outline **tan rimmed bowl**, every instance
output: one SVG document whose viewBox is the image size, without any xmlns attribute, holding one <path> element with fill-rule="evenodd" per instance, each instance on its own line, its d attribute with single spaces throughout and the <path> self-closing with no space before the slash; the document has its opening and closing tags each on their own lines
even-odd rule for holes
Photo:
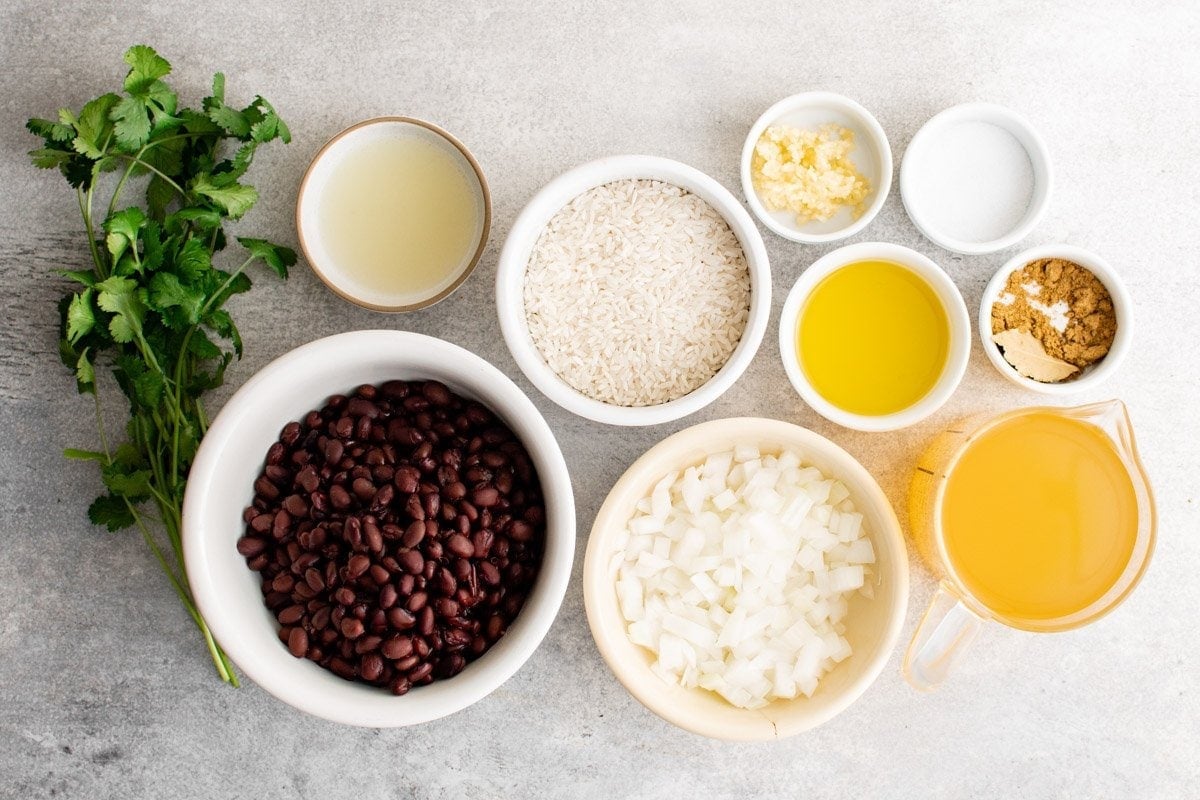
<svg viewBox="0 0 1200 800">
<path fill-rule="evenodd" d="M 401 116 L 384 116 L 360 122 L 338 133 L 318 151 L 305 173 L 299 189 L 296 210 L 296 225 L 300 243 L 305 259 L 317 276 L 340 297 L 368 309 L 387 312 L 407 312 L 431 306 L 453 293 L 473 271 L 484 251 L 490 230 L 491 216 L 490 190 L 479 163 L 461 142 L 442 128 L 423 120 Z M 356 282 L 326 247 L 320 224 L 321 200 L 329 180 L 346 156 L 360 146 L 388 137 L 418 137 L 440 148 L 450 156 L 467 181 L 476 200 L 478 213 L 477 240 L 473 251 L 465 252 L 458 268 L 428 294 L 388 294 L 375 291 Z M 402 257 L 397 259 L 397 269 L 403 269 Z"/>
<path fill-rule="evenodd" d="M 907 609 L 909 578 L 906 547 L 895 512 L 874 478 L 853 456 L 823 436 L 787 422 L 758 418 L 727 418 L 699 424 L 668 437 L 641 456 L 616 483 L 598 513 L 589 537 L 583 572 L 583 590 L 588 621 L 599 651 L 616 677 L 636 699 L 661 718 L 691 732 L 718 739 L 743 741 L 770 740 L 798 734 L 830 720 L 860 697 L 881 672 L 896 644 Z M 797 451 L 803 459 L 844 484 L 864 520 L 864 527 L 876 552 L 873 598 L 856 595 L 849 600 L 845 635 L 854 652 L 821 679 L 812 697 L 774 702 L 759 710 L 736 708 L 712 692 L 667 683 L 651 670 L 652 653 L 630 642 L 615 590 L 621 536 L 638 503 L 666 473 L 700 463 L 709 455 L 734 448 L 737 444 L 755 444 L 763 453 L 777 453 L 786 448 Z"/>
</svg>

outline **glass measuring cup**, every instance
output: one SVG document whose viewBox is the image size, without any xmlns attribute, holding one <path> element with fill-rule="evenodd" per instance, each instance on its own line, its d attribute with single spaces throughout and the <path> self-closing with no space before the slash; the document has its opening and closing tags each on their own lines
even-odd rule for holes
<svg viewBox="0 0 1200 800">
<path fill-rule="evenodd" d="M 941 582 L 913 637 L 902 668 L 907 680 L 919 689 L 931 690 L 944 680 L 951 666 L 988 618 L 1015 628 L 1038 632 L 1064 631 L 1098 619 L 1125 599 L 1144 573 L 1154 546 L 1156 518 L 1152 491 L 1137 452 L 1132 428 L 1125 405 L 1117 400 L 1071 408 L 1037 407 L 1019 409 L 997 415 L 982 414 L 967 419 L 939 434 L 919 458 L 909 490 L 910 533 L 920 555 Z M 1094 491 L 1082 493 L 1099 504 L 1092 515 L 1109 508 L 1103 504 L 1124 500 L 1120 510 L 1129 514 L 1127 557 L 1104 573 L 1097 569 L 1095 558 L 1076 574 L 1079 582 L 1101 582 L 1091 598 L 1076 607 L 1067 602 L 1022 605 L 1017 597 L 1029 589 L 1016 587 L 1009 596 L 995 590 L 995 581 L 980 580 L 970 561 L 962 556 L 964 526 L 972 524 L 971 513 L 990 515 L 973 521 L 996 536 L 983 543 L 987 557 L 973 556 L 996 576 L 997 562 L 1012 558 L 1012 575 L 1038 571 L 1055 560 L 1050 552 L 1044 563 L 1022 552 L 1014 556 L 1012 541 L 1036 542 L 1031 530 L 1007 530 L 1006 497 L 985 494 L 1004 491 L 1002 484 L 975 486 L 983 490 L 974 506 L 965 493 L 971 471 L 978 473 L 980 459 L 993 458 L 993 471 L 1004 454 L 1037 456 L 1018 447 L 1000 448 L 994 444 L 1011 431 L 1032 431 L 1034 423 L 1044 424 L 1046 447 L 1074 447 L 1063 434 L 1079 434 L 1083 448 L 1064 451 L 1063 463 L 1089 470 L 1086 446 L 1105 458 L 1116 481 L 1098 481 Z M 1051 507 L 1048 515 L 1081 526 L 1088 518 L 1079 505 L 1064 501 L 1059 509 Z M 1049 449 L 1035 465 L 1025 461 L 1026 472 L 1012 472 L 1016 485 L 1054 461 L 1055 452 Z M 1067 486 L 1065 475 L 1053 473 L 1040 499 L 1052 505 L 1055 491 Z M 1026 507 L 1009 502 L 1013 520 L 1021 520 Z M 1089 554 L 1070 549 L 1069 555 L 1083 559 Z M 1105 439 L 1112 452 L 1098 443 Z M 1069 580 L 1061 590 L 1069 594 Z M 1079 519 L 1063 517 L 1077 512 Z M 1102 474 L 1092 469 L 1087 476 Z"/>
</svg>

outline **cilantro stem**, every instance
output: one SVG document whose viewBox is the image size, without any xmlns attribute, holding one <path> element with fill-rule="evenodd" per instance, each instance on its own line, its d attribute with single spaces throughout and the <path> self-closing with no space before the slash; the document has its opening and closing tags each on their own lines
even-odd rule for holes
<svg viewBox="0 0 1200 800">
<path fill-rule="evenodd" d="M 91 199 L 90 187 L 86 196 L 83 190 L 77 188 L 76 192 L 80 209 L 86 228 L 90 250 L 97 273 L 102 279 L 107 277 L 105 266 L 96 243 L 96 239 L 90 211 Z"/>
<path fill-rule="evenodd" d="M 175 402 L 177 406 L 181 403 L 184 380 L 183 375 L 185 361 L 188 356 L 190 341 L 199 324 L 199 322 L 189 327 L 184 337 L 176 363 L 174 371 Z M 203 320 L 212 309 L 214 303 L 218 303 L 226 290 L 232 283 L 257 257 L 252 255 L 237 268 L 229 276 L 204 304 L 196 317 Z M 171 449 L 172 457 L 172 473 L 176 473 L 179 448 L 179 429 L 177 425 L 174 432 L 174 437 Z"/>
<path fill-rule="evenodd" d="M 131 175 L 134 168 L 139 164 L 151 170 L 166 182 L 182 196 L 186 197 L 186 192 L 171 179 L 141 159 L 149 151 L 167 142 L 183 139 L 194 138 L 203 134 L 193 133 L 191 134 L 180 134 L 149 141 L 141 147 L 135 156 L 131 157 L 125 154 L 116 154 L 130 161 L 115 190 L 107 210 L 107 216 L 111 216 L 114 212 L 124 186 Z"/>
<path fill-rule="evenodd" d="M 129 170 L 136 165 L 141 165 L 158 176 L 171 187 L 177 191 L 182 197 L 186 197 L 187 193 L 175 181 L 160 170 L 146 162 L 141 160 L 139 156 L 131 156 L 127 154 L 117 153 L 114 156 L 127 160 L 131 162 Z M 111 208 L 109 213 L 111 214 Z"/>
<path fill-rule="evenodd" d="M 235 687 L 239 686 L 239 682 L 226 655 L 216 642 L 211 632 L 196 606 L 186 582 L 186 573 L 183 573 L 182 582 L 167 560 L 161 549 L 154 540 L 140 513 L 133 504 L 126 500 L 125 502 L 139 529 L 145 542 L 156 558 L 188 614 L 202 634 L 211 657 L 221 679 Z M 182 553 L 176 547 L 176 562 L 182 566 Z"/>
</svg>

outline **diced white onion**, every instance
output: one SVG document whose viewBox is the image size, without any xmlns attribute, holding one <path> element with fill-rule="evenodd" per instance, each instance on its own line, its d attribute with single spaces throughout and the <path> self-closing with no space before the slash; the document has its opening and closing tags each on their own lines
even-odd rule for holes
<svg viewBox="0 0 1200 800">
<path fill-rule="evenodd" d="M 653 671 L 665 681 L 711 691 L 738 707 L 759 708 L 773 700 L 812 695 L 823 675 L 852 654 L 844 623 L 850 594 L 873 595 L 872 574 L 875 552 L 848 490 L 790 449 L 777 454 L 765 453 L 754 443 L 743 443 L 731 450 L 709 455 L 702 463 L 664 476 L 637 505 L 618 555 L 616 594 L 631 642 L 654 653 Z"/>
</svg>

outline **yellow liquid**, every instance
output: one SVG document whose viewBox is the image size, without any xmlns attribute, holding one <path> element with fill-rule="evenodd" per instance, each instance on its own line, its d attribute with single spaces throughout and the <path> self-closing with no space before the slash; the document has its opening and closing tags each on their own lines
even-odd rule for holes
<svg viewBox="0 0 1200 800">
<path fill-rule="evenodd" d="M 943 541 L 950 565 L 968 591 L 995 613 L 1016 620 L 1049 620 L 1065 617 L 1089 607 L 1115 584 L 1131 559 L 1138 528 L 1135 487 L 1112 441 L 1091 423 L 1044 412 L 1030 412 L 1004 421 L 987 430 L 969 444 L 950 471 L 941 508 Z"/>
<path fill-rule="evenodd" d="M 925 280 L 900 264 L 882 261 L 860 261 L 839 268 L 817 284 L 799 313 L 797 344 L 801 368 L 816 391 L 827 401 L 843 410 L 862 415 L 881 416 L 901 411 L 920 401 L 937 383 L 945 366 L 949 347 L 949 320 L 941 300 Z"/>
<path fill-rule="evenodd" d="M 320 224 L 325 246 L 338 271 L 361 291 L 382 301 L 388 299 L 400 304 L 426 299 L 449 287 L 469 264 L 481 236 L 482 214 L 476 192 L 452 155 L 443 147 L 416 135 L 377 139 L 352 148 L 332 172 L 320 201 Z"/>
</svg>

